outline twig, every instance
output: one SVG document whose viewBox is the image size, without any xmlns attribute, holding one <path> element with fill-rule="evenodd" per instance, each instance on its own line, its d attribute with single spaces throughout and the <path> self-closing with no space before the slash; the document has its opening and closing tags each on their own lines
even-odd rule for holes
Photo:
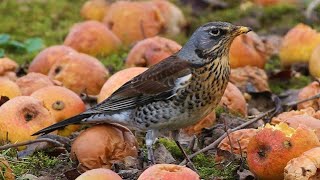
<svg viewBox="0 0 320 180">
<path fill-rule="evenodd" d="M 229 129 L 228 132 L 233 132 L 237 130 L 241 129 L 259 120 L 275 110 L 275 108 L 272 108 L 272 109 L 266 112 L 260 114 L 255 118 L 240 125 L 232 129 Z M 225 133 L 221 136 L 215 141 L 209 145 L 202 149 L 190 155 L 189 158 L 191 159 L 197 155 L 201 153 L 203 153 L 207 151 L 216 147 L 227 135 L 227 133 Z M 184 165 L 186 162 L 186 160 L 183 160 L 180 164 L 180 165 Z"/>
<path fill-rule="evenodd" d="M 43 142 L 47 142 L 53 144 L 58 147 L 63 147 L 65 146 L 61 143 L 55 140 L 54 140 L 47 138 L 40 138 L 38 139 L 26 141 L 19 143 L 13 144 L 9 144 L 2 146 L 0 146 L 0 150 L 5 150 L 11 148 L 16 148 L 22 146 L 23 146 L 35 143 Z"/>
<path fill-rule="evenodd" d="M 302 103 L 312 100 L 319 98 L 320 98 L 320 93 L 314 96 L 312 96 L 308 98 L 297 101 L 295 101 L 285 104 L 285 106 L 290 107 L 297 105 L 301 103 Z"/>
<path fill-rule="evenodd" d="M 234 148 L 233 149 L 233 144 L 232 144 L 230 136 L 227 125 L 225 119 L 224 120 L 224 129 L 227 135 L 229 143 L 230 143 L 230 148 L 231 146 L 230 150 L 231 148 L 231 153 L 234 154 L 233 150 Z"/>
</svg>

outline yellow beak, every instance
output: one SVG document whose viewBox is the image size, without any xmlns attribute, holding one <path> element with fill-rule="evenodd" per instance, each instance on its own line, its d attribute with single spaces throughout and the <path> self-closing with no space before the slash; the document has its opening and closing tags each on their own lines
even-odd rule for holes
<svg viewBox="0 0 320 180">
<path fill-rule="evenodd" d="M 237 31 L 236 29 L 237 34 L 240 34 L 238 35 L 242 34 L 247 33 L 251 31 L 252 31 L 252 29 L 248 27 L 242 26 L 237 26 Z"/>
</svg>

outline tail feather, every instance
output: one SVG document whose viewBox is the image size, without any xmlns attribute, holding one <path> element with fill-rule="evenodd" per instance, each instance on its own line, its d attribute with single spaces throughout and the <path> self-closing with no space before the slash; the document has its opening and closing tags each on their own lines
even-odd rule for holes
<svg viewBox="0 0 320 180">
<path fill-rule="evenodd" d="M 31 135 L 33 136 L 41 134 L 47 134 L 51 132 L 72 124 L 80 124 L 82 120 L 91 116 L 93 114 L 80 114 L 65 120 L 52 125 L 37 132 Z"/>
</svg>

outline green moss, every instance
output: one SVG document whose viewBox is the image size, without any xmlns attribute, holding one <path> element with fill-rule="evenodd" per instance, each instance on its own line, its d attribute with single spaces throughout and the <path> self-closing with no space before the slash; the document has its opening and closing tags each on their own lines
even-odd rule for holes
<svg viewBox="0 0 320 180">
<path fill-rule="evenodd" d="M 200 154 L 195 157 L 192 160 L 198 171 L 201 178 L 206 179 L 216 179 L 214 178 L 223 179 L 235 179 L 234 174 L 235 171 L 238 167 L 239 166 L 234 163 L 232 163 L 222 168 L 218 167 L 216 162 L 214 161 L 214 157 L 209 155 Z"/>
<path fill-rule="evenodd" d="M 129 49 L 122 47 L 124 48 L 122 48 L 116 52 L 108 56 L 102 57 L 97 57 L 104 65 L 110 69 L 112 73 L 113 73 L 122 69 L 126 58 L 128 54 Z"/>
<path fill-rule="evenodd" d="M 312 82 L 312 78 L 310 76 L 306 76 L 302 75 L 298 77 L 293 77 L 289 80 L 283 80 L 279 79 L 275 80 L 270 80 L 269 83 L 270 88 L 273 93 L 279 94 L 285 90 L 290 89 L 299 89 L 306 86 L 307 85 Z"/>
<path fill-rule="evenodd" d="M 183 155 L 179 148 L 173 140 L 166 138 L 159 138 L 158 143 L 159 143 L 163 144 L 166 148 L 171 154 L 175 159 L 183 160 L 181 159 L 183 159 Z"/>
<path fill-rule="evenodd" d="M 23 41 L 28 38 L 37 37 L 42 38 L 47 46 L 63 43 L 64 38 L 68 32 L 70 27 L 75 23 L 81 21 L 81 18 L 79 12 L 82 5 L 85 0 L 74 0 L 71 2 L 68 0 L 48 0 L 44 1 L 40 0 L 22 1 L 2 0 L 0 4 L 0 13 L 1 21 L 0 32 L 10 34 L 14 40 Z M 27 54 L 7 53 L 6 55 L 20 63 L 32 60 L 36 53 Z"/>
</svg>

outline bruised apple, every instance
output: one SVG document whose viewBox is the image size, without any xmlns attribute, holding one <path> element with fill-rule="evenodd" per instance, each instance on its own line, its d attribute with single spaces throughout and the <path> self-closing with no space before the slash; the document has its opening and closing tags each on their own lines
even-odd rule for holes
<svg viewBox="0 0 320 180">
<path fill-rule="evenodd" d="M 109 7 L 109 3 L 106 1 L 108 0 L 89 0 L 85 2 L 81 9 L 80 13 L 83 18 L 89 20 L 93 20 L 102 21 L 107 12 L 107 11 Z"/>
<path fill-rule="evenodd" d="M 310 73 L 313 77 L 320 78 L 320 42 L 319 44 L 313 51 L 311 55 L 311 57 L 309 63 L 309 69 Z"/>
<path fill-rule="evenodd" d="M 91 95 L 97 95 L 100 91 L 101 88 L 109 76 L 109 72 L 100 61 L 93 57 L 86 54 L 80 53 L 70 53 L 62 59 L 54 64 L 50 70 L 48 76 L 53 79 L 61 82 L 64 86 L 78 94 L 83 93 L 87 93 Z"/>
<path fill-rule="evenodd" d="M 129 68 L 119 71 L 111 76 L 105 83 L 101 89 L 100 93 L 99 93 L 97 101 L 100 103 L 107 98 L 114 92 L 124 84 L 136 76 L 142 73 L 147 70 L 147 68 L 141 67 L 131 67 L 133 68 Z"/>
<path fill-rule="evenodd" d="M 229 82 L 225 91 L 223 95 L 219 104 L 219 106 L 225 106 L 233 113 L 239 114 L 245 117 L 247 116 L 247 106 L 246 101 L 243 95 L 239 89 L 233 84 L 230 82 Z"/>
<path fill-rule="evenodd" d="M 71 155 L 72 159 L 76 159 L 80 162 L 78 169 L 83 172 L 91 169 L 102 168 L 106 168 L 110 169 L 112 164 L 116 162 L 123 161 L 125 157 L 130 156 L 137 157 L 138 153 L 138 145 L 135 137 L 130 130 L 125 127 L 119 125 L 111 124 L 106 124 L 102 125 L 97 125 L 89 128 L 82 132 L 75 140 L 72 145 L 71 150 Z"/>
<path fill-rule="evenodd" d="M 122 178 L 116 173 L 109 169 L 101 168 L 97 168 L 99 169 L 93 169 L 86 172 L 82 174 L 78 177 L 77 176 L 76 180 L 122 180 Z"/>
<path fill-rule="evenodd" d="M 182 12 L 177 6 L 170 2 L 166 0 L 153 0 L 152 2 L 158 7 L 164 19 L 164 24 L 165 22 L 164 28 L 165 28 L 164 32 L 166 35 L 173 36 L 178 35 L 186 25 L 186 20 Z"/>
<path fill-rule="evenodd" d="M 200 180 L 200 178 L 198 174 L 190 169 L 186 167 L 178 165 L 172 164 L 157 164 L 152 166 L 147 169 L 139 176 L 138 180 L 186 180 Z"/>
<path fill-rule="evenodd" d="M 8 72 L 16 72 L 14 71 L 18 68 L 18 64 L 14 61 L 11 59 L 7 57 L 3 57 L 1 58 L 0 59 L 0 76 L 2 76 L 6 74 Z"/>
<path fill-rule="evenodd" d="M 87 21 L 75 24 L 70 30 L 63 44 L 71 47 L 79 52 L 85 53 L 94 56 L 100 55 L 103 56 L 108 55 L 118 49 L 121 43 L 118 37 L 103 24 L 97 21 L 90 20 L 92 21 Z"/>
<path fill-rule="evenodd" d="M 45 107 L 48 109 L 55 119 L 56 123 L 66 119 L 81 113 L 86 110 L 85 109 L 85 105 L 84 103 L 79 96 L 72 91 L 66 88 L 57 86 L 51 86 L 49 87 L 45 87 L 38 90 L 31 94 L 31 96 L 36 98 L 43 102 Z M 78 125 L 70 125 L 62 129 L 58 130 L 58 135 L 64 136 L 68 136 L 73 132 L 79 129 L 81 127 Z"/>
<path fill-rule="evenodd" d="M 75 52 L 75 50 L 67 46 L 63 45 L 56 45 L 47 48 L 43 50 L 34 58 L 29 66 L 28 71 L 29 72 L 34 72 L 43 74 L 47 75 L 49 71 L 53 64 L 63 58 L 63 56 L 67 55 L 68 53 Z"/>
<path fill-rule="evenodd" d="M 14 97 L 22 95 L 21 94 L 21 92 L 19 86 L 14 82 L 6 78 L 1 78 L 0 76 L 0 99 L 1 97 L 1 96 L 5 96 L 9 98 L 10 99 L 14 98 Z"/>
<path fill-rule="evenodd" d="M 257 67 L 247 66 L 243 67 L 237 68 L 231 70 L 230 78 L 230 82 L 232 83 L 239 88 L 242 92 L 246 92 L 246 91 L 248 87 L 253 88 L 258 92 L 269 91 L 268 77 L 265 71 L 264 70 Z"/>
<path fill-rule="evenodd" d="M 54 119 L 50 112 L 44 107 L 42 102 L 34 97 L 26 96 L 18 96 L 8 101 L 1 106 L 0 107 L 0 140 L 4 141 L 7 139 L 12 143 L 23 142 L 21 141 L 31 140 L 36 138 L 36 136 L 30 136 L 34 133 L 38 131 L 55 123 Z"/>
<path fill-rule="evenodd" d="M 289 161 L 284 170 L 284 180 L 315 180 L 320 179 L 320 147 L 316 147 L 305 152 L 301 155 L 300 156 Z"/>
<path fill-rule="evenodd" d="M 136 66 L 145 67 L 151 66 L 157 63 L 175 53 L 181 49 L 181 45 L 169 39 L 156 36 L 156 37 L 149 38 L 139 41 L 130 51 L 127 58 L 125 63 L 126 67 L 132 67 Z"/>
<path fill-rule="evenodd" d="M 31 72 L 26 75 L 19 78 L 18 78 L 16 82 L 19 87 L 21 91 L 22 95 L 29 95 L 33 93 L 35 91 L 44 87 L 50 86 L 54 86 L 60 83 L 58 82 L 53 80 L 49 77 L 46 75 L 38 73 Z"/>
<path fill-rule="evenodd" d="M 320 146 L 319 141 L 314 131 L 302 125 L 295 129 L 290 127 L 286 123 L 281 123 L 274 126 L 268 124 L 263 128 L 254 136 L 250 139 L 247 150 L 247 161 L 250 171 L 254 173 L 259 179 L 263 179 L 282 180 L 284 176 L 283 175 L 284 169 L 286 165 L 291 159 L 300 156 L 304 152 L 315 147 Z"/>
<path fill-rule="evenodd" d="M 303 100 L 311 97 L 316 95 L 320 93 L 320 86 L 319 82 L 315 81 L 305 87 L 299 92 L 298 96 L 298 100 Z M 306 108 L 311 107 L 316 110 L 320 110 L 320 99 L 318 98 L 316 98 L 302 103 L 299 103 L 297 106 L 298 109 L 302 109 Z"/>
<path fill-rule="evenodd" d="M 231 68 L 234 68 L 248 66 L 255 66 L 264 69 L 267 59 L 267 50 L 263 42 L 259 36 L 256 33 L 252 32 L 247 33 L 249 34 L 244 34 L 239 36 L 235 38 L 231 45 L 229 53 L 230 60 L 230 64 Z"/>
<path fill-rule="evenodd" d="M 137 2 L 133 1 L 115 1 L 110 7 L 106 16 L 103 21 L 121 40 L 125 45 L 129 45 L 137 41 L 141 40 L 145 38 L 152 37 L 162 32 L 164 28 L 165 22 L 163 17 L 158 7 L 154 3 L 146 1 L 141 1 Z"/>
<path fill-rule="evenodd" d="M 279 54 L 282 66 L 288 66 L 295 63 L 308 63 L 310 59 L 312 53 L 316 46 L 320 44 L 320 33 L 313 29 L 311 27 L 304 24 L 298 24 L 298 25 L 291 29 L 285 36 L 282 43 Z"/>
</svg>

